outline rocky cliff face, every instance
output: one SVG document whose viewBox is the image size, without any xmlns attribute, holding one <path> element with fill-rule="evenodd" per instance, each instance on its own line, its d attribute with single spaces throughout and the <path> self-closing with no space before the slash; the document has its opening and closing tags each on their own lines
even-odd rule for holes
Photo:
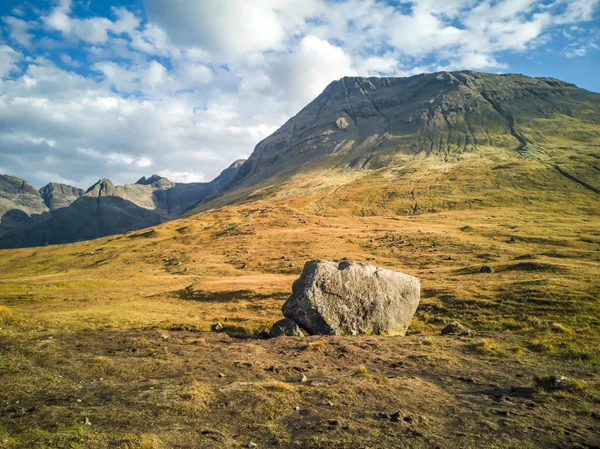
<svg viewBox="0 0 600 449">
<path fill-rule="evenodd" d="M 71 204 L 85 193 L 83 189 L 63 184 L 55 183 L 51 183 L 39 189 L 39 193 L 45 205 L 50 211 L 69 206 Z"/>
<path fill-rule="evenodd" d="M 497 75 L 469 72 L 443 72 L 403 78 L 369 78 L 347 77 L 332 83 L 313 101 L 272 135 L 259 143 L 235 180 L 236 187 L 257 184 L 273 176 L 305 169 L 307 164 L 344 169 L 374 169 L 387 166 L 400 156 L 438 156 L 447 161 L 459 160 L 463 153 L 475 152 L 482 147 L 506 148 L 514 151 L 515 156 L 533 155 L 543 144 L 544 139 L 535 128 L 537 123 L 562 117 L 565 125 L 569 118 L 581 124 L 585 122 L 596 125 L 600 123 L 600 95 L 580 89 L 573 85 L 552 78 L 532 78 L 520 75 Z"/>
<path fill-rule="evenodd" d="M 4 217 L 9 211 L 19 211 L 29 216 L 43 213 L 49 211 L 40 195 L 37 189 L 25 181 L 16 177 L 5 175 L 0 175 L 0 217 Z M 15 212 L 16 216 L 19 213 Z"/>
<path fill-rule="evenodd" d="M 15 233 L 45 221 L 49 218 L 52 211 L 63 207 L 67 207 L 83 194 L 83 190 L 66 185 L 53 183 L 43 187 L 39 191 L 25 181 L 15 177 L 6 175 L 0 175 L 0 239 L 11 233 Z"/>
<path fill-rule="evenodd" d="M 86 191 L 66 185 L 51 183 L 39 190 L 22 180 L 8 176 L 0 176 L 0 248 L 11 248 L 73 242 L 144 228 L 177 217 L 204 199 L 219 192 L 235 177 L 243 161 L 236 161 L 211 182 L 203 183 L 177 184 L 157 175 L 141 179 L 135 184 L 115 186 L 109 179 L 101 179 Z"/>
</svg>

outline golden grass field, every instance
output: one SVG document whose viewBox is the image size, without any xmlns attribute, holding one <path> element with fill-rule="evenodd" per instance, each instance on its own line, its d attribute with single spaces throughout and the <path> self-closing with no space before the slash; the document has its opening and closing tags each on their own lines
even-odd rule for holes
<svg viewBox="0 0 600 449">
<path fill-rule="evenodd" d="M 142 449 L 247 447 L 250 440 L 259 447 L 322 448 L 591 448 L 600 446 L 600 208 L 597 196 L 552 171 L 547 174 L 523 161 L 520 169 L 477 170 L 476 159 L 461 171 L 447 172 L 434 165 L 421 172 L 404 171 L 393 184 L 390 172 L 355 173 L 311 179 L 299 177 L 287 184 L 258 191 L 245 202 L 211 209 L 149 229 L 75 244 L 1 251 L 0 256 L 0 448 L 97 448 Z M 416 275 L 422 282 L 422 300 L 406 337 L 366 336 L 257 339 L 257 335 L 282 316 L 280 309 L 307 260 L 346 258 Z M 473 331 L 468 337 L 441 337 L 441 328 L 456 319 Z M 571 381 L 553 389 L 551 375 L 566 375 Z M 225 332 L 210 332 L 217 320 L 225 325 Z M 481 265 L 492 266 L 494 274 L 479 273 Z M 309 382 L 296 382 L 300 373 L 306 374 Z M 469 176 L 469 182 L 457 182 L 456 177 Z"/>
</svg>

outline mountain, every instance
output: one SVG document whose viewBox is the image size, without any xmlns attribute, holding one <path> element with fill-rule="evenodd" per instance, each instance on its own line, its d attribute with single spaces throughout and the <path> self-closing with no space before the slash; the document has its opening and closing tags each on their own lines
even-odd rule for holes
<svg viewBox="0 0 600 449">
<path fill-rule="evenodd" d="M 51 183 L 38 191 L 25 181 L 9 176 L 0 176 L 0 248 L 11 248 L 73 242 L 149 227 L 177 217 L 202 200 L 216 194 L 234 179 L 243 161 L 236 161 L 211 182 L 179 184 L 155 174 L 148 178 L 143 177 L 134 184 L 115 186 L 109 179 L 101 179 L 86 191 L 62 184 Z"/>
<path fill-rule="evenodd" d="M 258 144 L 225 194 L 218 200 L 201 205 L 197 210 L 239 201 L 258 193 L 289 196 L 294 192 L 306 196 L 324 190 L 319 206 L 337 214 L 350 202 L 349 213 L 374 213 L 373 207 L 393 213 L 408 214 L 454 208 L 471 208 L 482 202 L 521 202 L 547 188 L 559 187 L 564 192 L 584 189 L 596 196 L 600 191 L 599 161 L 600 157 L 600 95 L 552 78 L 533 78 L 521 75 L 498 75 L 465 71 L 426 74 L 403 78 L 372 78 L 346 77 L 332 83 L 315 99 L 274 133 Z M 326 192 L 332 185 L 336 190 L 335 198 Z"/>
</svg>

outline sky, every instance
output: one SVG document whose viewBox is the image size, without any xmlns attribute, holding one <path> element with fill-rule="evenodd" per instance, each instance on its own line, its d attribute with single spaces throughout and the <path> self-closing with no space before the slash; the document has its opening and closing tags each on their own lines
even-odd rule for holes
<svg viewBox="0 0 600 449">
<path fill-rule="evenodd" d="M 332 81 L 345 76 L 408 76 L 425 72 L 468 69 L 481 71 L 555 77 L 599 93 L 600 87 L 600 0 L 251 0 L 1 0 L 0 11 L 0 172 L 24 178 L 38 188 L 52 181 L 87 188 L 100 178 L 108 178 L 117 184 L 133 183 L 142 176 L 158 173 L 176 182 L 210 181 L 235 160 L 248 157 L 255 146 L 320 93 Z"/>
</svg>

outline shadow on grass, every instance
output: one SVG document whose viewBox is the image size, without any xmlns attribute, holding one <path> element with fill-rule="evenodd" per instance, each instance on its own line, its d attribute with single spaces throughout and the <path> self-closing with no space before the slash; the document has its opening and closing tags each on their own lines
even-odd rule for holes
<svg viewBox="0 0 600 449">
<path fill-rule="evenodd" d="M 264 294 L 249 290 L 240 290 L 228 291 L 212 292 L 194 289 L 192 284 L 183 289 L 172 292 L 175 296 L 181 299 L 203 302 L 210 302 L 227 303 L 243 301 L 258 301 L 271 299 L 272 300 L 279 300 L 283 301 L 288 298 L 290 293 L 286 292 L 276 292 L 269 294 Z"/>
</svg>

